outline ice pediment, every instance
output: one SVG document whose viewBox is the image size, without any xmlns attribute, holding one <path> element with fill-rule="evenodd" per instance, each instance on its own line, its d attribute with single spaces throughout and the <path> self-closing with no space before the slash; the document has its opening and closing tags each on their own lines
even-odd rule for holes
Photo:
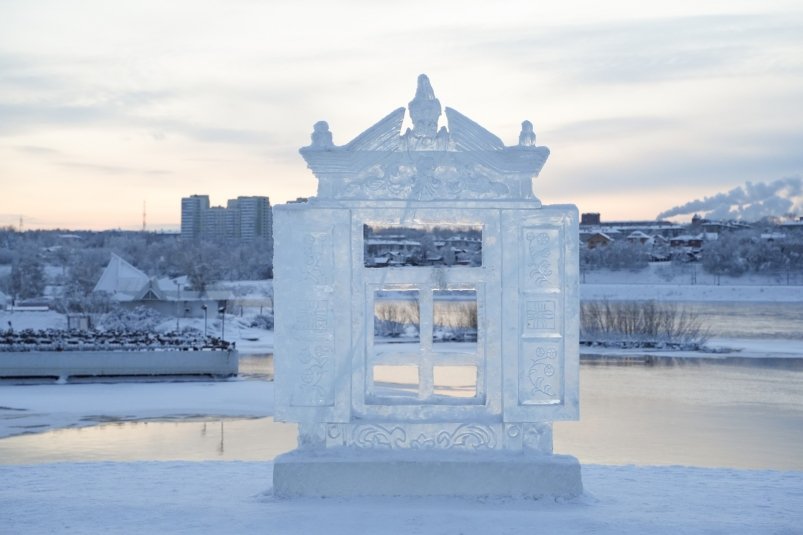
<svg viewBox="0 0 803 535">
<path fill-rule="evenodd" d="M 299 150 L 319 182 L 318 199 L 369 200 L 504 200 L 535 199 L 532 189 L 532 178 L 538 176 L 549 155 L 549 148 L 536 146 L 532 123 L 524 121 L 517 146 L 506 146 L 500 138 L 459 112 L 449 107 L 442 109 L 427 76 L 422 74 L 419 78 L 415 95 L 406 108 L 398 108 L 345 145 L 334 145 L 328 123 L 320 121 L 314 125 L 311 144 Z M 403 133 L 401 129 L 406 112 L 414 125 Z M 449 127 L 436 128 L 443 111 Z"/>
</svg>

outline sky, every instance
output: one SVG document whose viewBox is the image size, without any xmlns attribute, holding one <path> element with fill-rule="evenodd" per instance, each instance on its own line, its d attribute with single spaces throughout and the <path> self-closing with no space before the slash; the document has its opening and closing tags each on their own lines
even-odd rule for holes
<svg viewBox="0 0 803 535">
<path fill-rule="evenodd" d="M 337 144 L 345 144 L 394 109 L 407 105 L 414 95 L 417 75 L 426 72 L 442 105 L 456 109 L 512 145 L 517 143 L 522 120 L 533 122 L 538 144 L 550 147 L 551 155 L 533 188 L 544 204 L 573 203 L 583 212 L 601 212 L 603 220 L 648 219 L 696 199 L 712 198 L 746 184 L 801 179 L 803 158 L 803 3 L 796 1 L 536 1 L 295 1 L 219 0 L 110 2 L 103 0 L 0 0 L 0 225 L 73 229 L 142 228 L 144 206 L 149 230 L 178 228 L 181 196 L 208 194 L 215 205 L 240 195 L 268 195 L 273 205 L 316 193 L 316 181 L 297 150 L 308 143 L 314 122 L 326 119 Z"/>
</svg>

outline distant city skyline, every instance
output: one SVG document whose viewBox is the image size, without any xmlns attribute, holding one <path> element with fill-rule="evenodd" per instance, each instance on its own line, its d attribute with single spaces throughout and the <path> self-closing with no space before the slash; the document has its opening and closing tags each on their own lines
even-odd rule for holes
<svg viewBox="0 0 803 535">
<path fill-rule="evenodd" d="M 752 214 L 771 209 L 803 210 L 799 186 L 803 168 L 803 108 L 803 6 L 792 0 L 646 3 L 632 1 L 541 3 L 519 0 L 498 5 L 475 1 L 376 3 L 362 0 L 267 3 L 240 0 L 110 3 L 101 1 L 5 0 L 0 11 L 0 224 L 17 226 L 22 216 L 25 228 L 140 229 L 145 202 L 148 229 L 180 229 L 181 199 L 196 192 L 221 200 L 247 195 L 269 196 L 273 205 L 316 194 L 316 181 L 297 151 L 309 142 L 314 122 L 328 120 L 335 144 L 343 145 L 414 96 L 417 74 L 428 73 L 441 104 L 455 108 L 499 136 L 508 145 L 516 144 L 522 120 L 532 120 L 539 145 L 549 146 L 551 155 L 533 188 L 545 204 L 575 203 L 582 212 L 598 212 L 607 220 L 652 219 L 662 212 L 684 222 L 692 216 L 675 214 L 684 207 L 713 206 L 719 201 L 752 199 L 774 184 L 792 203 L 762 201 L 737 213 Z"/>
</svg>

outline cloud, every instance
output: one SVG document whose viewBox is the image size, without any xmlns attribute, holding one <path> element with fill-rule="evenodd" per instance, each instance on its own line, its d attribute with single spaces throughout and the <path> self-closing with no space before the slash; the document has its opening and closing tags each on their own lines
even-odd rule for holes
<svg viewBox="0 0 803 535">
<path fill-rule="evenodd" d="M 25 154 L 36 156 L 58 156 L 62 154 L 61 151 L 49 147 L 35 146 L 15 146 L 14 149 L 19 152 Z"/>
<path fill-rule="evenodd" d="M 110 115 L 107 110 L 90 106 L 57 106 L 22 104 L 16 104 L 12 105 L 0 103 L 0 135 L 10 135 L 49 125 L 80 125 L 96 123 L 109 119 Z"/>
<path fill-rule="evenodd" d="M 594 139 L 643 135 L 644 131 L 660 130 L 677 125 L 677 121 L 661 117 L 634 117 L 616 117 L 570 122 L 556 128 L 538 133 L 543 135 L 542 139 L 548 138 L 552 142 L 564 140 L 571 141 L 581 141 Z"/>
<path fill-rule="evenodd" d="M 122 166 L 96 164 L 81 162 L 64 161 L 55 163 L 56 165 L 67 168 L 82 170 L 99 173 L 116 175 L 125 174 L 150 175 L 167 175 L 172 173 L 171 171 L 159 169 L 140 169 Z"/>
<path fill-rule="evenodd" d="M 715 77 L 752 73 L 802 73 L 803 64 L 798 57 L 787 52 L 791 47 L 799 48 L 802 39 L 799 30 L 803 18 L 800 13 L 761 14 L 747 14 L 694 16 L 654 19 L 637 19 L 589 24 L 511 28 L 492 37 L 466 45 L 472 55 L 497 57 L 501 61 L 514 62 L 527 71 L 556 75 L 566 83 L 618 84 L 647 83 L 686 78 Z"/>
</svg>

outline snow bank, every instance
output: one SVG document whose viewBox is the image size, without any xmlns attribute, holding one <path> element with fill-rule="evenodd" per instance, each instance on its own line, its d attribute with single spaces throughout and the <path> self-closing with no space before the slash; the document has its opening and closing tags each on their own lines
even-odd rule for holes
<svg viewBox="0 0 803 535">
<path fill-rule="evenodd" d="M 753 286 L 743 285 L 719 286 L 715 285 L 665 284 L 586 283 L 580 285 L 580 292 L 581 300 L 647 300 L 701 302 L 713 301 L 724 302 L 777 302 L 796 303 L 803 302 L 803 286 Z"/>
<path fill-rule="evenodd" d="M 17 534 L 55 532 L 100 533 L 258 533 L 352 535 L 356 533 L 408 534 L 504 534 L 558 533 L 565 534 L 798 533 L 803 522 L 803 473 L 673 467 L 583 466 L 586 495 L 570 501 L 541 500 L 537 501 L 439 498 L 416 499 L 392 498 L 277 500 L 271 496 L 272 462 L 139 462 L 135 463 L 62 463 L 47 465 L 0 466 L 0 509 L 3 513 L 2 530 Z"/>
<path fill-rule="evenodd" d="M 781 302 L 803 302 L 803 285 L 787 285 L 785 278 L 772 275 L 747 274 L 741 277 L 715 276 L 707 273 L 699 266 L 691 264 L 678 267 L 663 263 L 652 263 L 645 269 L 638 272 L 602 270 L 589 271 L 582 274 L 580 294 L 582 300 L 647 300 L 684 301 Z"/>
</svg>

